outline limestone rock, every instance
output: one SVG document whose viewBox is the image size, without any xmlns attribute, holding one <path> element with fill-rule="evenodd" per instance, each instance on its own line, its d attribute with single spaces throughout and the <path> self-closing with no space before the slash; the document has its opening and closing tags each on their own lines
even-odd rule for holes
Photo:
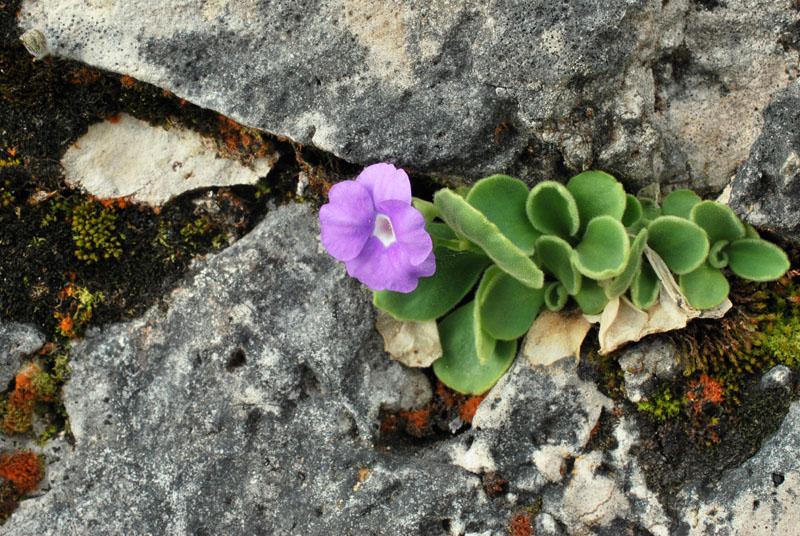
<svg viewBox="0 0 800 536">
<path fill-rule="evenodd" d="M 796 534 L 800 521 L 800 509 L 797 504 L 800 493 L 800 460 L 797 455 L 800 450 L 800 402 L 794 401 L 780 428 L 761 448 L 753 457 L 741 466 L 725 472 L 719 483 L 709 490 L 699 489 L 695 486 L 681 493 L 683 522 L 680 533 L 689 536 L 712 534 L 723 536 L 746 534 L 753 536 L 768 536 L 780 534 Z"/>
<path fill-rule="evenodd" d="M 648 339 L 623 350 L 618 360 L 624 374 L 625 388 L 628 399 L 635 403 L 648 399 L 655 388 L 657 380 L 673 380 L 682 369 L 676 358 L 675 351 L 670 343 L 662 339 Z"/>
<path fill-rule="evenodd" d="M 792 85 L 777 94 L 764 113 L 764 128 L 748 159 L 740 168 L 733 183 L 731 206 L 743 219 L 752 225 L 773 229 L 794 240 L 800 240 L 800 155 L 800 88 L 800 81 L 795 81 Z"/>
<path fill-rule="evenodd" d="M 68 149 L 62 160 L 67 184 L 85 189 L 90 195 L 103 199 L 123 197 L 133 202 L 159 206 L 184 192 L 207 187 L 253 184 L 268 173 L 278 155 L 255 159 L 250 168 L 234 160 L 220 157 L 214 149 L 211 141 L 191 131 L 178 128 L 167 129 L 153 126 L 122 113 L 118 122 L 105 121 L 91 126 L 86 134 Z"/>
<path fill-rule="evenodd" d="M 45 340 L 41 333 L 32 326 L 13 322 L 6 322 L 0 321 L 0 390 L 4 390 L 14 378 L 16 373 L 22 364 L 21 358 L 37 350 L 44 344 Z"/>
<path fill-rule="evenodd" d="M 215 109 L 246 125 L 319 147 L 353 162 L 389 161 L 416 170 L 475 178 L 504 171 L 530 180 L 563 178 L 589 167 L 604 169 L 641 186 L 652 181 L 718 188 L 725 184 L 761 132 L 761 113 L 775 91 L 787 86 L 798 73 L 796 25 L 800 14 L 784 3 L 762 0 L 748 3 L 644 0 L 614 0 L 597 4 L 535 0 L 366 2 L 359 0 L 266 2 L 262 0 L 133 0 L 122 2 L 91 0 L 23 1 L 20 27 L 41 30 L 53 55 L 72 58 L 155 84 L 204 107 Z"/>
</svg>

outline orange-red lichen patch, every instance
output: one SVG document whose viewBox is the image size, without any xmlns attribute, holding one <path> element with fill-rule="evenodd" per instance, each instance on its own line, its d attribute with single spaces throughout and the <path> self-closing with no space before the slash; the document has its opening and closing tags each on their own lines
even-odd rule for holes
<svg viewBox="0 0 800 536">
<path fill-rule="evenodd" d="M 15 378 L 15 388 L 9 395 L 6 403 L 4 416 L 0 428 L 9 435 L 28 432 L 32 424 L 36 402 L 52 400 L 55 390 L 55 386 L 50 376 L 42 372 L 36 364 L 31 363 L 22 369 Z"/>
<path fill-rule="evenodd" d="M 532 524 L 531 515 L 526 513 L 521 512 L 516 514 L 511 522 L 509 530 L 511 536 L 533 536 L 534 532 Z"/>
<path fill-rule="evenodd" d="M 426 431 L 430 426 L 430 409 L 426 408 L 422 408 L 414 411 L 401 411 L 399 415 L 406 423 L 406 431 L 411 435 L 417 437 L 422 437 Z"/>
<path fill-rule="evenodd" d="M 688 386 L 688 390 L 685 396 L 690 409 L 696 413 L 701 412 L 705 403 L 721 404 L 724 399 L 724 390 L 720 381 L 705 374 L 702 374 L 699 379 L 689 382 Z"/>
<path fill-rule="evenodd" d="M 137 84 L 136 80 L 129 76 L 122 76 L 120 79 L 120 83 L 124 86 L 129 88 L 134 86 Z"/>
<path fill-rule="evenodd" d="M 44 465 L 42 461 L 36 454 L 31 451 L 18 451 L 11 454 L 4 454 L 0 455 L 0 477 L 4 478 L 12 483 L 19 494 L 28 494 L 37 487 L 44 476 Z"/>
<path fill-rule="evenodd" d="M 485 394 L 468 397 L 463 403 L 459 404 L 459 415 L 463 423 L 471 423 L 478 408 L 487 395 Z"/>
<path fill-rule="evenodd" d="M 121 118 L 122 117 L 118 114 L 111 115 L 113 116 L 108 117 L 108 121 L 113 124 L 116 124 L 120 122 Z"/>
</svg>

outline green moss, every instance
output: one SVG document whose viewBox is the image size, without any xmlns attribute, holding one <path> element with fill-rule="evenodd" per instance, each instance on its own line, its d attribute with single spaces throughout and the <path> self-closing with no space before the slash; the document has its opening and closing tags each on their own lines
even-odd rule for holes
<svg viewBox="0 0 800 536">
<path fill-rule="evenodd" d="M 119 259 L 122 254 L 121 240 L 125 238 L 123 234 L 116 231 L 116 224 L 117 216 L 112 209 L 103 207 L 97 203 L 87 200 L 73 208 L 72 214 L 72 226 L 73 239 L 76 247 L 75 254 L 77 258 L 89 264 L 105 259 Z"/>
<path fill-rule="evenodd" d="M 682 397 L 675 397 L 672 393 L 669 385 L 665 383 L 661 386 L 657 392 L 649 401 L 639 402 L 637 405 L 639 410 L 647 413 L 653 421 L 665 421 L 677 418 L 680 414 L 683 407 L 687 401 Z"/>
</svg>

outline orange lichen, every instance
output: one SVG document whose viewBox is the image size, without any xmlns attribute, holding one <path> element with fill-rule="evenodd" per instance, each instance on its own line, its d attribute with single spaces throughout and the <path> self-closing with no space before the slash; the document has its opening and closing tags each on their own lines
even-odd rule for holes
<svg viewBox="0 0 800 536">
<path fill-rule="evenodd" d="M 37 487 L 44 476 L 44 465 L 42 461 L 36 454 L 31 451 L 18 451 L 10 455 L 6 454 L 0 455 L 0 477 L 4 478 L 12 483 L 18 493 L 23 495 L 31 492 Z"/>
<path fill-rule="evenodd" d="M 137 84 L 136 80 L 129 76 L 122 76 L 120 79 L 120 83 L 124 86 L 129 88 L 134 86 Z"/>
<path fill-rule="evenodd" d="M 100 74 L 96 70 L 84 67 L 75 72 L 71 82 L 74 84 L 88 85 L 89 84 L 96 81 L 100 78 Z"/>
<path fill-rule="evenodd" d="M 532 536 L 534 533 L 533 527 L 531 521 L 531 514 L 521 512 L 516 514 L 511 522 L 509 530 L 511 536 Z"/>
<path fill-rule="evenodd" d="M 74 329 L 74 324 L 69 311 L 61 318 L 59 325 L 59 329 L 64 336 L 71 338 L 75 336 Z"/>
<path fill-rule="evenodd" d="M 705 403 L 721 404 L 724 399 L 724 390 L 721 381 L 704 374 L 699 378 L 688 383 L 688 390 L 685 395 L 689 409 L 697 413 L 701 412 Z"/>
<path fill-rule="evenodd" d="M 471 423 L 479 406 L 484 399 L 486 395 L 485 393 L 480 395 L 468 397 L 462 404 L 459 404 L 459 416 L 463 423 Z"/>
<path fill-rule="evenodd" d="M 36 364 L 32 363 L 23 368 L 17 375 L 15 379 L 15 388 L 9 395 L 5 407 L 5 414 L 0 425 L 4 432 L 10 435 L 24 433 L 31 428 L 35 406 L 38 401 L 51 401 L 55 391 L 55 384 L 49 374 L 42 372 Z"/>
<path fill-rule="evenodd" d="M 422 437 L 430 425 L 430 409 L 426 408 L 422 408 L 414 411 L 401 411 L 399 415 L 406 423 L 406 432 L 416 437 Z"/>
<path fill-rule="evenodd" d="M 108 121 L 113 124 L 116 124 L 120 122 L 121 118 L 122 117 L 118 114 L 111 115 L 113 116 L 108 117 Z"/>
</svg>

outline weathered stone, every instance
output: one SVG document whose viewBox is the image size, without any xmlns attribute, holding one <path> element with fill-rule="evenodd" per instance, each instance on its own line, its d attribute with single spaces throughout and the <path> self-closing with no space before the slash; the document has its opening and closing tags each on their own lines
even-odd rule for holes
<svg viewBox="0 0 800 536">
<path fill-rule="evenodd" d="M 787 5 L 766 0 L 749 3 L 644 0 L 615 0 L 601 3 L 507 0 L 455 2 L 364 2 L 359 0 L 268 2 L 261 0 L 166 1 L 138 0 L 114 3 L 92 0 L 24 1 L 20 26 L 42 30 L 50 52 L 139 78 L 254 127 L 328 150 L 352 162 L 390 161 L 416 170 L 478 177 L 503 170 L 530 180 L 563 177 L 588 167 L 602 168 L 640 186 L 652 181 L 721 188 L 748 153 L 760 130 L 760 113 L 774 92 L 786 86 L 797 75 L 798 12 Z"/>
<path fill-rule="evenodd" d="M 123 197 L 133 202 L 159 206 L 187 191 L 214 186 L 230 186 L 244 184 L 254 184 L 268 173 L 278 155 L 254 159 L 250 168 L 233 159 L 220 157 L 212 141 L 186 129 L 155 127 L 123 113 L 117 122 L 106 121 L 91 126 L 86 134 L 68 149 L 62 160 L 67 184 L 85 189 L 90 195 L 103 199 Z"/>
<path fill-rule="evenodd" d="M 4 390 L 14 378 L 16 373 L 22 366 L 21 358 L 39 349 L 45 341 L 41 333 L 32 326 L 13 322 L 9 323 L 0 321 L 0 390 Z"/>
<path fill-rule="evenodd" d="M 764 113 L 764 128 L 749 157 L 736 174 L 731 195 L 731 207 L 746 221 L 755 226 L 773 229 L 794 240 L 800 240 L 800 161 L 800 81 L 796 81 L 787 88 L 777 94 Z"/>
<path fill-rule="evenodd" d="M 628 399 L 635 403 L 648 399 L 655 389 L 657 380 L 667 380 L 674 379 L 682 368 L 676 359 L 674 347 L 664 339 L 648 339 L 623 350 L 618 360 L 620 366 L 624 373 L 625 389 Z"/>
<path fill-rule="evenodd" d="M 763 375 L 759 383 L 760 387 L 765 390 L 774 389 L 784 389 L 788 391 L 791 389 L 791 386 L 794 375 L 793 370 L 784 365 L 777 365 Z"/>
<path fill-rule="evenodd" d="M 780 534 L 796 534 L 800 521 L 800 509 L 797 504 L 800 493 L 800 458 L 796 455 L 800 450 L 800 402 L 795 401 L 792 405 L 779 430 L 767 440 L 756 454 L 741 466 L 725 472 L 719 482 L 713 488 L 705 489 L 694 486 L 682 492 L 679 497 L 683 502 L 682 515 L 683 523 L 678 534 L 690 536 L 712 534 L 723 536 L 745 534 L 753 536 L 768 536 Z"/>
</svg>

